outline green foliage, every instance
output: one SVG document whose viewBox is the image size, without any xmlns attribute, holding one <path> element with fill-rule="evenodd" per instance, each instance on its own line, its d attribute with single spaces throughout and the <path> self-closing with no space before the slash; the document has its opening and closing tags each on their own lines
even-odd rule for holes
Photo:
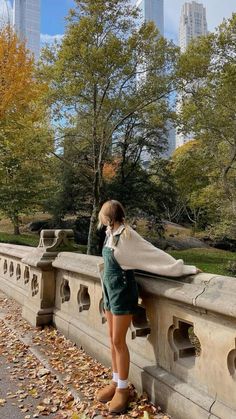
<svg viewBox="0 0 236 419">
<path fill-rule="evenodd" d="M 226 233 L 233 238 L 236 220 L 236 124 L 235 120 L 236 106 L 236 59 L 235 46 L 236 14 L 229 21 L 224 21 L 214 33 L 194 41 L 180 58 L 178 66 L 179 84 L 179 90 L 183 98 L 183 102 L 179 118 L 179 122 L 184 133 L 193 133 L 197 140 L 188 149 L 184 146 L 183 151 L 179 150 L 176 155 L 176 173 L 181 190 L 191 210 L 202 209 L 208 214 L 208 223 L 212 231 L 219 232 L 226 224 L 231 226 Z M 184 179 L 184 169 L 188 174 L 188 179 Z"/>
<path fill-rule="evenodd" d="M 167 101 L 169 93 L 173 90 L 173 77 L 178 49 L 159 35 L 153 23 L 146 23 L 140 27 L 137 23 L 137 9 L 131 7 L 126 0 L 117 0 L 113 2 L 107 0 L 99 1 L 91 0 L 81 1 L 77 0 L 68 20 L 67 30 L 61 46 L 56 52 L 47 50 L 40 70 L 42 77 L 49 80 L 51 87 L 49 99 L 57 115 L 64 115 L 73 131 L 69 148 L 74 151 L 77 161 L 72 161 L 73 170 L 78 170 L 79 176 L 85 176 L 92 188 L 85 200 L 88 204 L 92 213 L 89 235 L 88 252 L 96 252 L 95 233 L 98 213 L 102 198 L 103 178 L 103 166 L 110 161 L 112 144 L 117 143 L 116 152 L 122 155 L 130 124 L 132 124 L 132 135 L 129 135 L 129 150 L 125 154 L 126 158 L 133 153 L 140 157 L 140 151 L 147 146 L 160 150 L 165 123 L 170 116 Z M 142 80 L 137 87 L 137 71 Z M 155 144 L 155 135 L 159 146 Z"/>
<path fill-rule="evenodd" d="M 14 226 L 15 232 L 19 234 L 19 217 L 23 214 L 28 214 L 37 210 L 45 195 L 50 179 L 48 167 L 49 163 L 49 152 L 53 150 L 52 134 L 49 126 L 47 109 L 44 102 L 44 96 L 47 89 L 45 82 L 39 83 L 36 78 L 33 62 L 25 47 L 10 30 L 10 29 L 0 31 L 1 50 L 0 55 L 0 67 L 1 71 L 0 90 L 3 99 L 1 103 L 0 120 L 0 209 L 6 216 L 10 218 Z"/>
</svg>

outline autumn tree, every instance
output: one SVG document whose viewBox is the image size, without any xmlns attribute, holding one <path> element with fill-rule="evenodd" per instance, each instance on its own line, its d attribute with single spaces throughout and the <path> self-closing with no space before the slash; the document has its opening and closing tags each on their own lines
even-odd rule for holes
<svg viewBox="0 0 236 419">
<path fill-rule="evenodd" d="M 46 92 L 46 85 L 36 80 L 33 60 L 27 51 L 24 44 L 20 42 L 10 28 L 6 28 L 0 31 L 0 93 L 1 97 L 0 108 L 0 209 L 13 223 L 15 234 L 19 234 L 20 215 L 31 212 L 39 208 L 39 204 L 45 197 L 50 181 L 48 165 L 49 161 L 49 152 L 53 150 L 52 136 L 49 126 L 49 118 L 47 110 L 44 104 L 44 96 Z"/>
<path fill-rule="evenodd" d="M 160 36 L 153 23 L 148 23 L 138 26 L 138 14 L 137 9 L 131 7 L 126 0 L 117 0 L 113 2 L 106 0 L 75 0 L 76 8 L 72 10 L 68 19 L 67 29 L 61 45 L 57 50 L 46 51 L 42 68 L 42 77 L 47 77 L 51 82 L 51 101 L 53 108 L 67 116 L 69 122 L 76 128 L 77 134 L 74 138 L 77 148 L 87 153 L 88 166 L 92 168 L 92 185 L 91 220 L 88 241 L 88 253 L 96 253 L 96 236 L 97 216 L 100 207 L 103 183 L 103 168 L 112 151 L 112 142 L 124 136 L 128 121 L 135 119 L 137 128 L 139 115 L 143 113 L 149 106 L 166 102 L 169 94 L 173 88 L 173 70 L 176 61 L 177 49 L 170 43 Z M 142 77 L 142 82 L 137 85 L 137 77 Z M 137 135 L 141 132 L 136 128 Z"/>
<path fill-rule="evenodd" d="M 216 191 L 212 188 L 212 184 L 214 184 L 216 174 L 214 162 L 209 160 L 207 155 L 203 152 L 204 146 L 203 142 L 200 140 L 191 140 L 175 150 L 169 165 L 171 172 L 174 177 L 177 189 L 178 197 L 178 205 L 182 210 L 185 220 L 191 223 L 194 227 L 194 229 L 198 228 L 205 227 L 214 220 L 219 219 L 218 208 L 219 203 L 217 197 Z"/>
<path fill-rule="evenodd" d="M 179 62 L 179 72 L 182 78 L 179 88 L 185 96 L 180 117 L 183 132 L 194 132 L 196 137 L 201 141 L 201 155 L 210 163 L 212 174 L 214 166 L 214 176 L 209 175 L 209 188 L 214 190 L 220 206 L 221 221 L 226 227 L 225 234 L 233 235 L 236 229 L 235 221 L 236 217 L 236 126 L 235 116 L 236 112 L 236 42 L 235 38 L 236 26 L 236 15 L 234 14 L 231 19 L 224 21 L 215 32 L 206 37 L 200 38 L 191 44 L 185 53 L 181 55 Z M 216 218 L 215 229 L 219 228 L 219 220 Z M 208 174 L 208 166 L 204 167 Z"/>
</svg>

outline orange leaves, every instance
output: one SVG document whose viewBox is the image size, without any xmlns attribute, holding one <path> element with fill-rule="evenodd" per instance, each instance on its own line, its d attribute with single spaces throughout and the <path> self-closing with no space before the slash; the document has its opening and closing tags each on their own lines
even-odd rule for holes
<svg viewBox="0 0 236 419">
<path fill-rule="evenodd" d="M 96 390 L 108 382 L 111 374 L 110 370 L 88 355 L 83 349 L 76 346 L 52 327 L 46 327 L 42 329 L 31 327 L 21 316 L 21 308 L 11 299 L 0 297 L 0 312 L 4 313 L 4 321 L 0 319 L 0 342 L 1 356 L 5 358 L 6 370 L 12 382 L 16 383 L 14 388 L 0 399 L 0 415 L 6 404 L 16 406 L 20 415 L 24 414 L 24 419 L 35 418 L 40 418 L 44 416 L 52 416 L 56 419 L 99 419 L 103 418 L 112 419 L 129 419 L 133 418 L 144 419 L 167 419 L 170 417 L 163 414 L 160 408 L 149 402 L 147 394 L 138 395 L 134 387 L 130 385 L 131 401 L 127 412 L 122 415 L 114 416 L 109 414 L 108 405 L 97 402 L 94 397 Z M 47 365 L 42 365 L 36 354 L 40 353 Z"/>
<path fill-rule="evenodd" d="M 26 49 L 24 43 L 20 42 L 15 34 L 10 27 L 8 27 L 0 30 L 0 112 L 0 121 L 10 113 L 11 115 L 17 112 L 27 112 L 28 104 L 38 96 L 38 92 L 42 91 L 46 88 L 43 86 L 39 86 L 34 78 L 34 65 L 33 58 Z"/>
<path fill-rule="evenodd" d="M 116 158 L 110 163 L 105 163 L 103 170 L 103 175 L 104 179 L 108 181 L 112 180 L 115 176 L 120 164 L 120 160 L 122 159 Z"/>
</svg>

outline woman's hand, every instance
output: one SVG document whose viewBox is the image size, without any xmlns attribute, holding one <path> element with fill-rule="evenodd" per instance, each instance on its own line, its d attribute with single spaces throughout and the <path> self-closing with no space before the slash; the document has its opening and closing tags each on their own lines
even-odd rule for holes
<svg viewBox="0 0 236 419">
<path fill-rule="evenodd" d="M 204 273 L 203 272 L 201 269 L 197 268 L 196 274 L 200 273 Z"/>
</svg>

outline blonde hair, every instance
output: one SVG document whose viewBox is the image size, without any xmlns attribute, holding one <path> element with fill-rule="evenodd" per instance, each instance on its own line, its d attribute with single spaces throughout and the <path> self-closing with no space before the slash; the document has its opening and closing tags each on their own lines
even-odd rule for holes
<svg viewBox="0 0 236 419">
<path fill-rule="evenodd" d="M 105 219 L 111 229 L 114 227 L 114 223 L 117 222 L 123 223 L 125 226 L 125 236 L 127 233 L 127 228 L 128 226 L 125 221 L 125 211 L 123 206 L 119 201 L 115 200 L 108 200 L 103 204 L 98 216 L 99 221 L 98 224 L 98 228 L 102 228 L 104 219 Z"/>
</svg>

